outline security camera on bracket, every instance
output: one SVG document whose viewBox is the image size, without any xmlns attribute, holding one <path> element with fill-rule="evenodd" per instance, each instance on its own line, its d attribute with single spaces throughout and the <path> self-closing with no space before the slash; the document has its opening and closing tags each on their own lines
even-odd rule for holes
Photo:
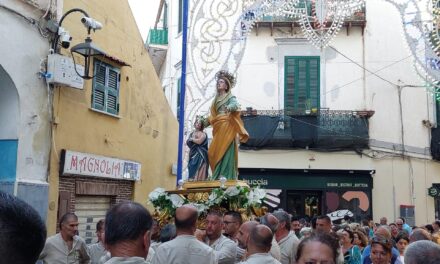
<svg viewBox="0 0 440 264">
<path fill-rule="evenodd" d="M 68 31 L 61 27 L 64 20 L 70 14 L 75 12 L 79 12 L 83 14 L 83 16 L 81 19 L 82 24 L 86 27 L 88 34 L 86 38 L 84 43 L 80 43 L 71 48 L 70 51 L 72 56 L 74 68 L 75 72 L 83 79 L 92 79 L 94 76 L 89 75 L 90 66 L 93 60 L 92 58 L 96 56 L 105 56 L 106 53 L 100 49 L 97 45 L 92 42 L 90 35 L 92 29 L 95 31 L 103 28 L 101 23 L 96 20 L 92 18 L 83 10 L 79 8 L 73 8 L 65 13 L 61 18 L 59 23 L 58 30 L 57 34 L 52 44 L 52 49 L 55 54 L 59 54 L 59 50 L 58 43 L 61 42 L 61 47 L 65 49 L 70 48 L 70 42 L 72 39 Z M 77 69 L 74 54 L 82 56 L 84 59 L 84 74 L 80 74 Z"/>
</svg>

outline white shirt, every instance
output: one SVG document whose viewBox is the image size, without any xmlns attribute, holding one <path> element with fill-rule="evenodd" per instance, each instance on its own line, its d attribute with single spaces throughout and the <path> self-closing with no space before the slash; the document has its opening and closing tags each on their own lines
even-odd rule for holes
<svg viewBox="0 0 440 264">
<path fill-rule="evenodd" d="M 44 248 L 39 257 L 39 259 L 43 261 L 43 263 L 56 264 L 90 264 L 90 258 L 88 254 L 87 247 L 85 241 L 81 237 L 77 236 L 73 236 L 73 243 L 72 248 L 73 249 L 69 250 L 67 244 L 63 239 L 60 233 L 56 234 L 56 235 L 49 237 L 46 241 Z"/>
<path fill-rule="evenodd" d="M 281 257 L 280 262 L 283 264 L 288 264 L 295 263 L 295 259 L 299 242 L 299 240 L 293 232 L 291 230 L 288 235 L 279 241 L 278 240 L 279 247 L 280 245 Z"/>
<path fill-rule="evenodd" d="M 234 264 L 236 259 L 237 253 L 237 248 L 235 242 L 228 238 L 223 235 L 222 235 L 216 240 L 210 244 L 209 238 L 206 242 L 206 244 L 210 246 L 214 250 L 217 260 L 219 264 Z"/>
<path fill-rule="evenodd" d="M 215 253 L 214 255 L 214 250 L 203 243 L 197 240 L 194 236 L 190 235 L 178 235 L 175 239 L 161 244 L 156 250 L 155 255 L 152 261 L 152 264 L 195 264 L 200 263 L 213 264 L 217 263 Z"/>
<path fill-rule="evenodd" d="M 100 260 L 107 252 L 101 242 L 97 242 L 88 246 L 88 252 L 90 256 L 91 262 L 91 264 L 100 264 Z"/>
<path fill-rule="evenodd" d="M 104 263 L 107 264 L 145 264 L 147 263 L 144 258 L 138 257 L 114 257 L 112 258 L 106 262 Z"/>
<path fill-rule="evenodd" d="M 271 256 L 277 260 L 280 261 L 281 257 L 281 251 L 280 247 L 275 238 L 275 236 L 274 236 L 272 241 L 272 245 L 269 253 L 270 253 Z"/>
<path fill-rule="evenodd" d="M 279 261 L 274 258 L 268 253 L 256 253 L 249 256 L 246 261 L 240 262 L 242 264 L 281 264 Z"/>
</svg>

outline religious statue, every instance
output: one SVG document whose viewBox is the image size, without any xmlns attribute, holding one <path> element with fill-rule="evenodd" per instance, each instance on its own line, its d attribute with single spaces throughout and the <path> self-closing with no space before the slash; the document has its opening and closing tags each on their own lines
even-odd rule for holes
<svg viewBox="0 0 440 264">
<path fill-rule="evenodd" d="M 219 71 L 216 75 L 216 84 L 217 92 L 210 108 L 210 115 L 204 124 L 213 126 L 213 138 L 208 151 L 208 158 L 212 173 L 211 179 L 217 180 L 224 176 L 227 179 L 236 180 L 238 175 L 238 152 L 237 133 L 241 142 L 246 142 L 249 136 L 240 117 L 239 105 L 236 97 L 232 95 L 231 90 L 235 84 L 235 77 L 226 71 Z"/>
<path fill-rule="evenodd" d="M 208 173 L 208 139 L 207 135 L 204 131 L 204 126 L 202 117 L 198 116 L 194 124 L 195 131 L 191 133 L 187 141 L 187 145 L 190 149 L 188 165 L 188 179 L 191 181 L 199 181 L 206 180 Z"/>
</svg>

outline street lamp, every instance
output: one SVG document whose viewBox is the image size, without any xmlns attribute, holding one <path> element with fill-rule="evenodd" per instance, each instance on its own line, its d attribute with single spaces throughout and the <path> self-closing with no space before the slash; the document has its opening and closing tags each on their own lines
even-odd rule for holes
<svg viewBox="0 0 440 264">
<path fill-rule="evenodd" d="M 92 57 L 97 56 L 102 56 L 106 53 L 100 49 L 96 44 L 92 43 L 92 39 L 90 37 L 90 33 L 92 29 L 95 30 L 102 28 L 102 24 L 92 18 L 83 10 L 78 8 L 74 8 L 66 12 L 62 17 L 60 21 L 58 29 L 58 33 L 53 43 L 53 49 L 56 54 L 58 51 L 58 42 L 61 35 L 62 39 L 62 47 L 67 49 L 69 45 L 71 39 L 67 31 L 66 31 L 61 27 L 62 23 L 66 17 L 70 14 L 74 12 L 79 12 L 85 15 L 81 20 L 83 24 L 87 29 L 88 35 L 84 43 L 78 44 L 71 48 L 71 53 L 74 63 L 74 67 L 75 71 L 81 78 L 86 79 L 91 79 L 95 76 L 89 76 L 90 65 L 92 61 Z M 85 61 L 85 66 L 84 75 L 81 75 L 77 70 L 74 55 L 74 53 L 83 56 Z"/>
<path fill-rule="evenodd" d="M 105 53 L 98 47 L 93 43 L 92 44 L 92 40 L 88 35 L 84 43 L 82 43 L 78 44 L 71 48 L 71 52 L 73 60 L 74 60 L 75 70 L 78 75 L 82 78 L 85 79 L 89 79 L 93 78 L 93 76 L 89 76 L 89 71 L 92 57 L 101 55 L 105 55 Z M 77 71 L 74 57 L 74 53 L 78 54 L 84 57 L 85 62 L 85 66 L 84 75 L 82 75 Z"/>
</svg>

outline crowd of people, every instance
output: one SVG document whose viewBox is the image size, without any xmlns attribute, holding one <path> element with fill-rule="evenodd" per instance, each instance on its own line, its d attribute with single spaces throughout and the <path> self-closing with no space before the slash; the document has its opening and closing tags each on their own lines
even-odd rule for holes
<svg viewBox="0 0 440 264">
<path fill-rule="evenodd" d="M 50 264 L 54 263 L 81 264 L 86 263 L 175 264 L 211 263 L 230 264 L 238 263 L 249 264 L 261 263 L 276 264 L 346 264 L 368 263 L 379 264 L 397 264 L 440 263 L 440 220 L 421 227 L 409 227 L 403 218 L 396 219 L 394 223 L 389 223 L 384 216 L 377 224 L 367 220 L 360 223 L 352 223 L 348 217 L 342 224 L 334 224 L 328 216 L 322 215 L 308 221 L 293 217 L 281 209 L 249 221 L 244 221 L 239 213 L 230 211 L 223 214 L 218 211 L 208 211 L 204 230 L 197 229 L 198 211 L 193 205 L 184 205 L 176 209 L 173 223 L 160 228 L 147 209 L 135 202 L 123 202 L 112 207 L 107 213 L 105 218 L 98 222 L 96 227 L 97 243 L 88 246 L 78 234 L 78 217 L 73 213 L 68 213 L 61 217 L 59 223 L 59 233 L 46 239 L 46 230 L 43 222 L 36 211 L 29 205 L 13 196 L 0 192 L 0 252 L 2 256 L 0 263 L 11 263 L 20 264 L 41 262 Z"/>
</svg>

